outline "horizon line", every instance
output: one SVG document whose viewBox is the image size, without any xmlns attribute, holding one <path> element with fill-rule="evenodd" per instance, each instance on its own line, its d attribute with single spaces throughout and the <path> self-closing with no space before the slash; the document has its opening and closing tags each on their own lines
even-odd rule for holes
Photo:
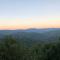
<svg viewBox="0 0 60 60">
<path fill-rule="evenodd" d="M 32 28 L 20 29 L 0 29 L 1 30 L 24 30 L 35 29 L 60 29 L 60 27 L 58 28 Z"/>
</svg>

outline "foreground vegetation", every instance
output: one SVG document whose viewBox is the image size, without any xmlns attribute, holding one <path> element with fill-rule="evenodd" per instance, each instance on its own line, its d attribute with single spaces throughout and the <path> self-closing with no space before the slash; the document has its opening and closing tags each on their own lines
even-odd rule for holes
<svg viewBox="0 0 60 60">
<path fill-rule="evenodd" d="M 30 47 L 25 46 L 23 43 L 19 42 L 13 38 L 11 37 L 5 37 L 7 38 L 3 38 L 5 39 L 1 41 L 0 46 L 0 60 L 60 60 L 60 41 L 55 42 L 51 43 L 41 43 L 43 44 L 39 43 L 41 44 L 37 43 L 39 44 L 34 44 Z"/>
</svg>

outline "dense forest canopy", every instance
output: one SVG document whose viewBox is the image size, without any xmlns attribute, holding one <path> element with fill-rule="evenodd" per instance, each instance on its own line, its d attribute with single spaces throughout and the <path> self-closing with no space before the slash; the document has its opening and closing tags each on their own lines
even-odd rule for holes
<svg viewBox="0 0 60 60">
<path fill-rule="evenodd" d="M 60 60 L 60 29 L 47 29 L 49 30 L 45 29 L 42 30 L 38 29 L 31 29 L 27 30 L 0 30 L 0 60 Z"/>
<path fill-rule="evenodd" d="M 58 41 L 50 43 L 37 43 L 33 44 L 29 47 L 28 45 L 28 47 L 24 45 L 26 44 L 20 42 L 21 40 L 19 42 L 14 38 L 11 36 L 7 36 L 1 41 L 0 46 L 0 60 L 60 60 L 60 37 Z"/>
</svg>

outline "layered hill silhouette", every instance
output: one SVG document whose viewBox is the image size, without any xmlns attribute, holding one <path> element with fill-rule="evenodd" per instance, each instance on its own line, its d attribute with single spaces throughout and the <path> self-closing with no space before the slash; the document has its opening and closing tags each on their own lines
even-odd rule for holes
<svg viewBox="0 0 60 60">
<path fill-rule="evenodd" d="M 7 35 L 11 35 L 12 36 L 18 40 L 24 40 L 31 41 L 29 40 L 34 41 L 46 41 L 44 42 L 49 41 L 59 40 L 58 39 L 59 36 L 60 38 L 60 28 L 52 28 L 44 29 L 40 29 L 30 28 L 32 29 L 20 30 L 0 30 L 0 39 Z"/>
</svg>

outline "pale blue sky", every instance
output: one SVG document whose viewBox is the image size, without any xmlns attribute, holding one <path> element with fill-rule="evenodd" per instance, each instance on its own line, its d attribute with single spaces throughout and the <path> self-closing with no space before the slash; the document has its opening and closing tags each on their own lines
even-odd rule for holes
<svg viewBox="0 0 60 60">
<path fill-rule="evenodd" d="M 25 17 L 38 16 L 60 16 L 60 0 L 0 0 L 0 17 L 18 17 L 22 18 Z"/>
<path fill-rule="evenodd" d="M 27 27 L 28 23 L 30 27 L 31 26 L 35 27 L 36 26 L 37 28 L 36 23 L 38 24 L 39 23 L 40 24 L 41 22 L 42 24 L 41 27 L 45 27 L 43 26 L 42 25 L 45 24 L 46 26 L 46 22 L 44 21 L 47 21 L 49 26 L 50 26 L 49 23 L 55 24 L 51 27 L 54 27 L 55 26 L 56 27 L 55 25 L 56 25 L 57 25 L 57 28 L 59 25 L 58 26 L 57 24 L 59 24 L 60 24 L 59 21 L 60 23 L 60 0 L 0 0 L 0 26 L 2 26 L 7 25 L 5 26 L 10 25 L 15 25 L 13 26 L 17 25 L 17 27 L 19 22 L 20 26 L 24 25 L 25 23 Z M 33 24 L 33 25 L 30 24 L 34 23 Z M 52 20 L 51 22 L 49 21 Z M 41 25 L 37 25 L 39 26 Z M 52 22 L 53 20 L 53 23 Z M 57 23 L 56 22 L 57 20 Z"/>
<path fill-rule="evenodd" d="M 17 16 L 21 17 L 25 17 L 36 16 L 60 16 L 60 1 L 58 0 L 17 0 L 16 3 L 16 7 L 17 11 L 16 9 L 17 13 Z"/>
</svg>

